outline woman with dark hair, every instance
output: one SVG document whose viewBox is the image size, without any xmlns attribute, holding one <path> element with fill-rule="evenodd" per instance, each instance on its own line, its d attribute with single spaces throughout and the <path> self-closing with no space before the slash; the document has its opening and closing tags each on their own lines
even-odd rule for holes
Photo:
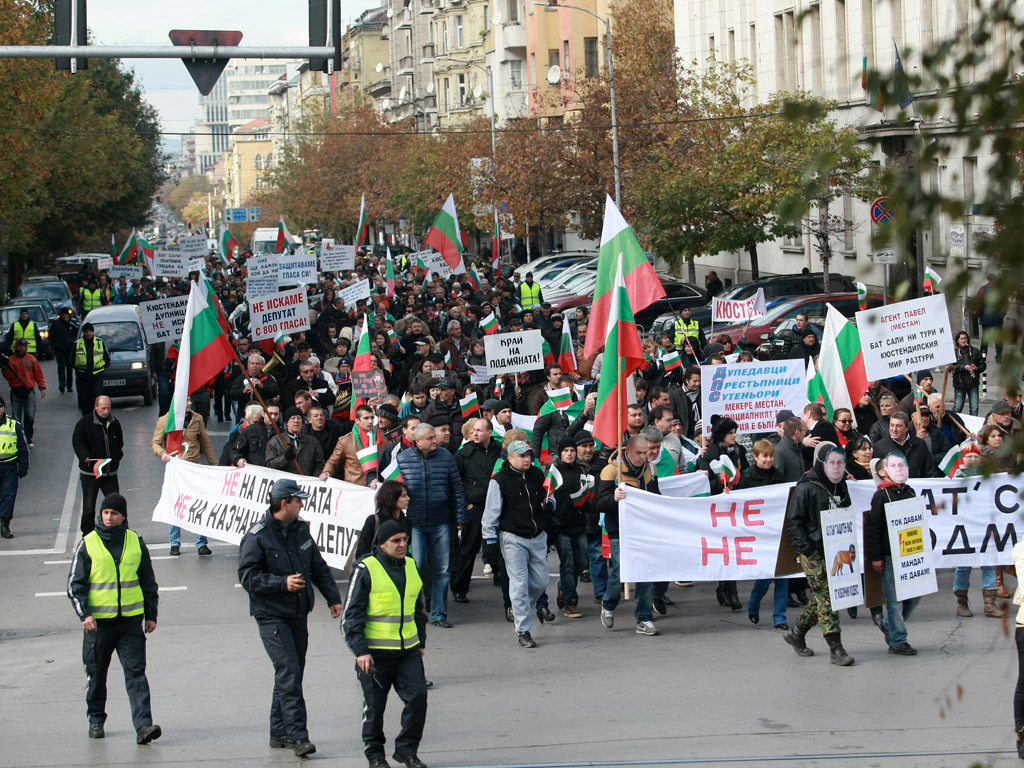
<svg viewBox="0 0 1024 768">
<path fill-rule="evenodd" d="M 986 368 L 986 362 L 980 351 L 970 344 L 970 335 L 965 331 L 961 331 L 956 334 L 954 346 L 956 362 L 953 366 L 954 404 L 953 411 L 960 413 L 967 400 L 970 416 L 978 416 L 978 398 L 980 375 Z"/>
<path fill-rule="evenodd" d="M 836 408 L 833 415 L 832 422 L 837 434 L 839 446 L 849 452 L 847 445 L 861 436 L 861 432 L 854 426 L 854 419 L 852 411 L 846 407 Z"/>
<path fill-rule="evenodd" d="M 411 539 L 411 525 L 406 515 L 406 511 L 409 505 L 409 498 L 408 489 L 405 482 L 390 480 L 384 482 L 378 487 L 375 499 L 375 513 L 368 516 L 359 535 L 356 545 L 355 556 L 357 560 L 371 553 L 377 544 L 377 533 L 381 524 L 390 520 L 395 520 L 401 523 Z"/>
<path fill-rule="evenodd" d="M 846 467 L 849 476 L 856 480 L 873 480 L 870 465 L 873 454 L 872 443 L 868 438 L 861 436 L 850 441 L 846 448 L 848 458 Z"/>
</svg>

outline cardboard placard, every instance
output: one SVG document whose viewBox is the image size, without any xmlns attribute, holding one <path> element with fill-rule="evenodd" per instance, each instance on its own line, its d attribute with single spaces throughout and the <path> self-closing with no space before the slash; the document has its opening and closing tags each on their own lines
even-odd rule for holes
<svg viewBox="0 0 1024 768">
<path fill-rule="evenodd" d="M 333 240 L 326 239 L 321 243 L 320 266 L 322 272 L 337 272 L 354 269 L 355 263 L 356 250 L 354 245 L 336 245 Z"/>
<path fill-rule="evenodd" d="M 282 256 L 278 263 L 278 287 L 293 285 L 305 285 L 317 282 L 318 275 L 316 255 L 311 254 L 297 254 L 293 256 Z"/>
<path fill-rule="evenodd" d="M 493 334 L 484 338 L 488 372 L 491 376 L 507 373 L 520 373 L 544 368 L 543 338 L 540 330 L 531 330 L 515 333 Z"/>
<path fill-rule="evenodd" d="M 383 372 L 379 370 L 373 370 L 369 371 L 352 371 L 351 376 L 352 388 L 354 396 L 363 398 L 380 397 L 387 395 L 387 388 L 385 378 Z"/>
<path fill-rule="evenodd" d="M 108 274 L 114 281 L 123 276 L 130 280 L 141 280 L 143 276 L 143 267 L 131 265 L 113 265 L 108 269 Z"/>
<path fill-rule="evenodd" d="M 274 339 L 283 333 L 292 334 L 311 328 L 305 289 L 300 287 L 289 291 L 285 291 L 253 299 L 250 303 L 250 327 L 253 340 Z"/>
<path fill-rule="evenodd" d="M 371 287 L 369 279 L 364 279 L 339 290 L 335 296 L 344 300 L 346 310 L 355 307 L 358 300 L 363 299 L 368 300 L 371 294 Z"/>
<path fill-rule="evenodd" d="M 710 438 L 714 413 L 737 421 L 737 434 L 775 432 L 778 411 L 788 409 L 800 414 L 807 403 L 805 366 L 802 360 L 780 360 L 770 362 L 730 363 L 726 365 L 700 366 L 703 384 L 701 392 L 704 436 Z"/>
<path fill-rule="evenodd" d="M 181 251 L 163 251 L 157 250 L 154 254 L 152 265 L 154 277 L 166 277 L 183 278 L 188 276 L 189 270 L 189 256 Z"/>
<path fill-rule="evenodd" d="M 939 294 L 857 312 L 857 326 L 861 339 L 865 370 L 869 380 L 885 379 L 895 375 L 939 367 L 955 362 L 955 353 L 945 296 Z"/>
<path fill-rule="evenodd" d="M 181 338 L 187 311 L 188 295 L 184 295 L 140 303 L 140 307 L 146 338 L 148 343 L 172 342 Z"/>
<path fill-rule="evenodd" d="M 931 538 L 925 501 L 921 496 L 885 504 L 886 528 L 890 544 L 896 597 L 900 601 L 933 593 L 938 590 L 931 549 Z"/>
<path fill-rule="evenodd" d="M 250 300 L 263 296 L 274 294 L 278 289 L 278 265 L 277 258 L 271 255 L 250 258 L 247 263 L 247 271 L 246 294 Z"/>
</svg>

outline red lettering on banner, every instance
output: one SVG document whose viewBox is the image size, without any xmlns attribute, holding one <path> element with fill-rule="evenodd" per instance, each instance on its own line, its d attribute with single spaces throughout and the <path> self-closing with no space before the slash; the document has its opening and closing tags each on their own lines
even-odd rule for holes
<svg viewBox="0 0 1024 768">
<path fill-rule="evenodd" d="M 752 520 L 751 517 L 762 514 L 760 506 L 765 502 L 762 498 L 757 500 L 749 500 L 744 503 L 743 516 L 743 521 L 746 526 L 752 526 L 765 525 L 764 520 Z"/>
<path fill-rule="evenodd" d="M 730 523 L 733 527 L 737 526 L 736 509 L 736 505 L 734 502 L 729 504 L 728 511 L 718 511 L 717 504 L 713 502 L 711 505 L 710 514 L 711 515 L 712 527 L 718 527 L 718 518 L 722 517 L 730 519 Z"/>
<path fill-rule="evenodd" d="M 221 493 L 221 495 L 228 496 L 237 496 L 236 490 L 239 483 L 241 473 L 237 472 L 230 472 L 225 477 Z"/>
<path fill-rule="evenodd" d="M 743 546 L 743 544 L 752 544 L 756 542 L 756 537 L 751 536 L 735 537 L 736 565 L 756 565 L 758 561 L 754 558 L 747 559 L 743 555 L 754 551 L 752 547 Z"/>
<path fill-rule="evenodd" d="M 723 559 L 723 565 L 729 565 L 729 543 L 727 537 L 722 537 L 722 548 L 709 547 L 708 542 L 706 537 L 702 537 L 702 566 L 708 566 L 709 555 L 713 554 L 718 555 L 722 555 Z"/>
</svg>

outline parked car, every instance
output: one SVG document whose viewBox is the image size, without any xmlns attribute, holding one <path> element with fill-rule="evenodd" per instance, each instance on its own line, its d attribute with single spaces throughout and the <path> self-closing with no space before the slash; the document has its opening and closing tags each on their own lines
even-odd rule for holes
<svg viewBox="0 0 1024 768">
<path fill-rule="evenodd" d="M 649 331 L 660 316 L 670 314 L 674 321 L 676 314 L 683 306 L 696 307 L 702 306 L 707 300 L 706 292 L 699 287 L 682 281 L 676 276 L 665 273 L 657 273 L 666 293 L 666 297 L 658 300 L 646 308 L 635 313 L 635 318 L 638 328 L 643 332 Z M 579 306 L 590 306 L 593 302 L 593 297 L 596 285 L 596 272 L 590 282 L 583 286 L 576 286 L 574 292 L 551 301 L 553 309 L 558 312 L 565 312 Z"/>
<path fill-rule="evenodd" d="M 150 346 L 146 341 L 140 308 L 136 305 L 123 304 L 103 306 L 92 310 L 85 316 L 85 321 L 93 325 L 96 335 L 104 341 L 112 359 L 104 374 L 104 394 L 115 396 L 142 396 L 146 405 L 151 405 L 157 393 L 156 381 L 150 368 Z"/>
<path fill-rule="evenodd" d="M 19 319 L 21 310 L 26 309 L 29 313 L 29 318 L 38 328 L 40 339 L 35 354 L 38 359 L 47 359 L 53 357 L 49 336 L 50 321 L 45 308 L 38 302 L 32 303 L 13 303 L 0 307 L 0 349 L 5 354 L 11 354 L 12 346 L 7 339 L 7 335 L 15 321 Z"/>
<path fill-rule="evenodd" d="M 14 298 L 49 299 L 58 310 L 65 307 L 74 311 L 72 293 L 67 283 L 62 280 L 56 278 L 44 280 L 30 279 L 22 282 Z"/>
<path fill-rule="evenodd" d="M 36 305 L 42 306 L 48 319 L 51 324 L 58 318 L 58 310 L 49 299 L 38 299 L 16 298 L 10 300 L 7 305 L 9 306 Z"/>
<path fill-rule="evenodd" d="M 567 263 L 571 261 L 582 257 L 591 258 L 597 256 L 596 251 L 583 250 L 578 251 L 569 251 L 558 253 L 536 258 L 525 264 L 520 265 L 514 270 L 514 274 L 518 274 L 521 279 L 525 279 L 525 275 L 529 272 L 533 272 L 536 279 L 539 270 L 545 269 L 561 261 Z"/>
</svg>

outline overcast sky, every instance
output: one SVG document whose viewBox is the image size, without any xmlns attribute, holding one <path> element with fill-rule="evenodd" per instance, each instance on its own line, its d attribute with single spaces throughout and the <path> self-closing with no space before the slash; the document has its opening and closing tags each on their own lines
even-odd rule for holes
<svg viewBox="0 0 1024 768">
<path fill-rule="evenodd" d="M 212 29 L 237 30 L 243 33 L 241 45 L 275 46 L 308 44 L 308 3 L 304 0 L 178 0 L 164 3 L 140 2 L 136 0 L 95 0 L 88 4 L 88 24 L 95 44 L 171 46 L 168 34 L 171 29 Z M 133 68 L 149 102 L 159 111 L 163 130 L 170 133 L 187 133 L 200 113 L 198 105 L 199 92 L 180 60 L 136 59 L 122 61 L 126 67 Z M 384 5 L 383 0 L 341 0 L 343 28 L 367 9 Z"/>
</svg>

